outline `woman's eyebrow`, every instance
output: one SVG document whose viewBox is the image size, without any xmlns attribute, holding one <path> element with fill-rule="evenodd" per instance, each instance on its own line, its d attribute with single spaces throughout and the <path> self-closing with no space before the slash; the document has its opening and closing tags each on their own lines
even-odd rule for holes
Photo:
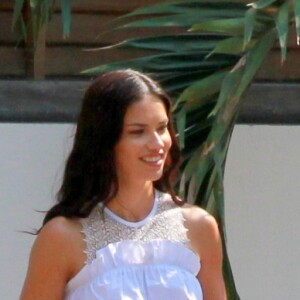
<svg viewBox="0 0 300 300">
<path fill-rule="evenodd" d="M 140 123 L 131 123 L 127 124 L 124 125 L 128 126 L 133 126 L 146 127 L 147 125 L 148 124 Z"/>
<path fill-rule="evenodd" d="M 136 122 L 132 123 L 124 124 L 127 126 L 132 126 L 147 127 L 148 125 L 148 124 Z M 168 123 L 168 119 L 166 119 L 158 123 L 158 125 L 163 125 Z"/>
</svg>

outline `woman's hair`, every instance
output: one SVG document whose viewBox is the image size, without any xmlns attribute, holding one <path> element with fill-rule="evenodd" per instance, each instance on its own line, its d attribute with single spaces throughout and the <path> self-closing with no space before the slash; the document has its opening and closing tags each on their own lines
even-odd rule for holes
<svg viewBox="0 0 300 300">
<path fill-rule="evenodd" d="M 44 219 L 43 225 L 56 216 L 75 217 L 87 217 L 95 206 L 100 202 L 107 203 L 118 192 L 118 183 L 114 155 L 114 149 L 122 133 L 124 117 L 127 109 L 133 102 L 141 100 L 145 95 L 150 94 L 160 98 L 164 105 L 169 119 L 169 130 L 172 142 L 165 164 L 162 177 L 153 183 L 157 189 L 170 193 L 174 201 L 178 203 L 173 187 L 173 183 L 180 158 L 180 154 L 171 119 L 171 100 L 155 81 L 139 72 L 129 69 L 127 70 L 111 71 L 100 76 L 92 83 L 85 93 L 74 139 L 74 144 L 66 163 L 62 185 L 57 195 L 57 203 L 47 213 Z"/>
</svg>

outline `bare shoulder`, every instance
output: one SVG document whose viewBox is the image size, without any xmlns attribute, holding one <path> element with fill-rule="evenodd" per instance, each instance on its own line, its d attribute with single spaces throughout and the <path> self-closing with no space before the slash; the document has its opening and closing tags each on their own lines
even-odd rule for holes
<svg viewBox="0 0 300 300">
<path fill-rule="evenodd" d="M 53 235 L 57 237 L 62 237 L 70 235 L 68 234 L 73 234 L 79 230 L 80 230 L 80 222 L 76 219 L 71 219 L 61 216 L 59 216 L 52 219 L 44 225 L 42 229 L 39 234 L 39 236 L 47 236 L 52 237 Z"/>
<path fill-rule="evenodd" d="M 213 231 L 217 229 L 218 231 L 218 225 L 214 217 L 209 213 L 205 210 L 197 206 L 189 204 L 185 204 L 183 207 L 183 213 L 186 220 L 186 226 L 187 224 L 189 230 L 194 230 L 192 229 L 203 231 Z"/>
<path fill-rule="evenodd" d="M 81 226 L 79 221 L 69 219 L 62 217 L 55 217 L 44 225 L 42 229 L 37 236 L 32 248 L 26 277 L 20 298 L 21 300 L 40 299 L 42 294 L 44 299 L 63 299 L 64 290 L 67 283 L 78 271 L 83 265 L 85 260 L 83 250 L 83 240 L 81 236 Z"/>
<path fill-rule="evenodd" d="M 201 208 L 194 205 L 186 204 L 183 207 L 183 213 L 185 220 L 185 225 L 188 230 L 188 236 L 191 242 L 192 247 L 198 251 L 196 252 L 203 252 L 204 247 L 211 246 L 214 244 L 220 244 L 220 237 L 218 225 L 214 217 L 209 213 L 205 210 Z"/>
<path fill-rule="evenodd" d="M 83 257 L 84 243 L 81 231 L 81 225 L 79 221 L 75 219 L 70 219 L 63 217 L 55 217 L 43 226 L 34 243 L 32 250 L 32 255 L 38 260 L 43 260 L 46 258 L 47 262 L 64 268 L 68 276 L 72 276 L 72 274 L 76 272 L 76 266 L 75 261 L 82 261 Z"/>
<path fill-rule="evenodd" d="M 42 245 L 46 244 L 49 248 L 56 247 L 63 247 L 68 245 L 73 238 L 79 237 L 81 229 L 81 226 L 79 221 L 60 216 L 54 218 L 44 225 L 37 237 L 35 244 L 39 245 L 42 244 Z"/>
</svg>

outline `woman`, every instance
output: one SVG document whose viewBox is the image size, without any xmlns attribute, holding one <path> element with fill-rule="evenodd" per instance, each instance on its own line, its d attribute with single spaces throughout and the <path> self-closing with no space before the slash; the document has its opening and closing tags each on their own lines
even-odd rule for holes
<svg viewBox="0 0 300 300">
<path fill-rule="evenodd" d="M 226 299 L 222 271 L 222 249 L 217 225 L 213 217 L 200 208 L 186 204 L 175 195 L 172 184 L 180 157 L 171 120 L 171 102 L 167 95 L 153 80 L 138 72 L 131 70 L 122 70 L 107 73 L 99 77 L 86 91 L 74 141 L 74 145 L 67 162 L 57 204 L 49 210 L 32 249 L 27 276 L 20 299 L 25 300 L 37 299 L 41 300 L 146 299 L 166 299 L 170 296 L 177 300 L 190 299 L 221 300 Z"/>
</svg>

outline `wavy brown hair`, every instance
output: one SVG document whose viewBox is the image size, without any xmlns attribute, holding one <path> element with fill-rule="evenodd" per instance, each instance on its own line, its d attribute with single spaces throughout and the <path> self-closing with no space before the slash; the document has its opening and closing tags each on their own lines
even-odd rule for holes
<svg viewBox="0 0 300 300">
<path fill-rule="evenodd" d="M 108 202 L 118 192 L 118 183 L 114 158 L 114 149 L 122 134 L 124 117 L 127 109 L 133 102 L 138 101 L 148 94 L 158 97 L 164 104 L 169 121 L 169 130 L 172 142 L 164 168 L 162 177 L 154 183 L 155 188 L 170 193 L 174 201 L 179 204 L 173 186 L 180 158 L 180 154 L 173 127 L 171 115 L 171 100 L 158 84 L 147 76 L 139 72 L 130 69 L 107 72 L 101 75 L 92 83 L 85 93 L 74 139 L 74 144 L 66 163 L 62 185 L 57 195 L 57 202 L 46 214 L 43 225 L 56 216 L 75 217 L 83 218 L 88 216 L 94 207 L 100 202 Z"/>
</svg>

